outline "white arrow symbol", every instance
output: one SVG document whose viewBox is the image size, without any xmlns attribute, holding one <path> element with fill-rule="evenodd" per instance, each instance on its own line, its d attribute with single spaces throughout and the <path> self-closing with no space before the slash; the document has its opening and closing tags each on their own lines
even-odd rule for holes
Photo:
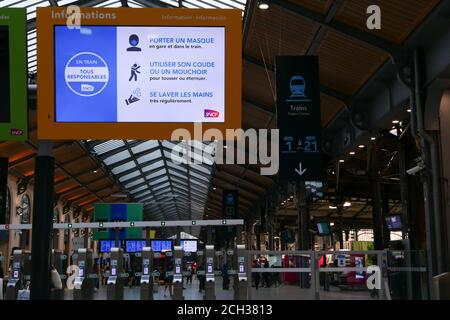
<svg viewBox="0 0 450 320">
<path fill-rule="evenodd" d="M 301 176 L 307 171 L 306 167 L 305 169 L 302 169 L 302 164 L 300 161 L 299 165 L 299 169 L 295 169 L 296 172 Z"/>
</svg>

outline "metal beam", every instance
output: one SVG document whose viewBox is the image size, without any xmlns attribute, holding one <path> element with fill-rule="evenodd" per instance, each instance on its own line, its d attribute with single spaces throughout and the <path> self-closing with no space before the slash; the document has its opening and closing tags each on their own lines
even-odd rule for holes
<svg viewBox="0 0 450 320">
<path fill-rule="evenodd" d="M 322 26 L 320 26 L 306 53 L 308 55 L 313 55 L 315 54 L 323 39 L 326 33 L 326 28 Z M 343 2 L 343 0 L 337 0 L 333 1 L 331 6 L 328 11 L 327 15 L 325 16 L 324 21 L 328 23 L 332 21 L 337 13 Z"/>
<path fill-rule="evenodd" d="M 281 0 L 272 0 L 271 3 L 298 15 L 299 15 L 306 19 L 319 24 L 323 27 L 329 28 L 353 39 L 366 44 L 378 50 L 385 52 L 395 59 L 400 56 L 401 50 L 401 46 L 368 33 L 356 28 L 349 26 L 337 21 L 327 21 L 325 17 L 313 11 L 302 6 L 289 1 Z"/>
<path fill-rule="evenodd" d="M 242 47 L 244 53 L 246 49 L 246 47 L 247 41 L 253 15 L 254 10 L 257 4 L 258 0 L 247 0 L 245 7 L 243 20 L 242 41 Z"/>
</svg>

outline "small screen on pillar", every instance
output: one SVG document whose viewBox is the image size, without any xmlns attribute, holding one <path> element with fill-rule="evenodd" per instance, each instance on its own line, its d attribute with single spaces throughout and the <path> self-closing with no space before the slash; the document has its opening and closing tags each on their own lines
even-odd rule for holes
<svg viewBox="0 0 450 320">
<path fill-rule="evenodd" d="M 84 277 L 84 269 L 83 268 L 79 268 L 78 276 L 80 277 Z"/>
<path fill-rule="evenodd" d="M 111 274 L 112 276 L 116 276 L 117 275 L 116 268 L 112 268 L 111 270 Z"/>
<path fill-rule="evenodd" d="M 213 272 L 212 265 L 210 264 L 208 264 L 207 271 L 208 273 L 212 273 Z"/>
<path fill-rule="evenodd" d="M 244 265 L 241 263 L 239 266 L 239 271 L 240 273 L 244 273 Z"/>
<path fill-rule="evenodd" d="M 14 270 L 13 277 L 14 279 L 18 279 L 19 277 L 19 271 L 18 270 Z"/>
<path fill-rule="evenodd" d="M 144 270 L 144 275 L 148 275 L 149 274 L 149 270 L 148 267 L 144 267 L 144 268 L 143 272 Z"/>
<path fill-rule="evenodd" d="M 180 266 L 176 266 L 176 274 L 180 274 L 181 273 L 181 269 Z"/>
</svg>

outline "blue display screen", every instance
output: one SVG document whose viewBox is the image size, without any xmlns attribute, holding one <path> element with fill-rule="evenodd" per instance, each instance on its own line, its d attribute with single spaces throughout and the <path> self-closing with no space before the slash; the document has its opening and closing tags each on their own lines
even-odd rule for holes
<svg viewBox="0 0 450 320">
<path fill-rule="evenodd" d="M 157 252 L 172 251 L 172 241 L 170 240 L 151 240 L 151 245 L 152 251 Z"/>
<path fill-rule="evenodd" d="M 138 252 L 142 252 L 142 248 L 146 246 L 146 241 L 144 240 L 126 240 L 126 247 L 125 245 L 126 252 L 131 253 Z"/>
<path fill-rule="evenodd" d="M 115 242 L 115 240 L 100 240 L 100 251 L 101 253 L 105 253 L 110 252 L 111 248 L 116 247 Z"/>
</svg>

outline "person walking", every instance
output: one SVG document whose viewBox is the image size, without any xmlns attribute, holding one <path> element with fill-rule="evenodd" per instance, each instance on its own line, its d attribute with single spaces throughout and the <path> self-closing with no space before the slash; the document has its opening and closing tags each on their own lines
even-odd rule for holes
<svg viewBox="0 0 450 320">
<path fill-rule="evenodd" d="M 229 280 L 228 266 L 226 262 L 225 262 L 222 267 L 222 275 L 223 281 L 222 286 L 223 290 L 228 290 L 229 288 L 230 278 Z"/>
<path fill-rule="evenodd" d="M 260 273 L 258 272 L 252 272 L 252 274 L 254 281 L 256 290 L 258 290 L 260 282 Z M 259 264 L 257 260 L 254 260 L 252 266 L 252 268 L 259 268 Z"/>
<path fill-rule="evenodd" d="M 164 297 L 167 297 L 166 292 L 168 288 L 170 297 L 172 297 L 173 279 L 173 264 L 171 263 L 169 263 L 166 269 L 165 276 L 165 284 L 164 293 Z"/>
</svg>

